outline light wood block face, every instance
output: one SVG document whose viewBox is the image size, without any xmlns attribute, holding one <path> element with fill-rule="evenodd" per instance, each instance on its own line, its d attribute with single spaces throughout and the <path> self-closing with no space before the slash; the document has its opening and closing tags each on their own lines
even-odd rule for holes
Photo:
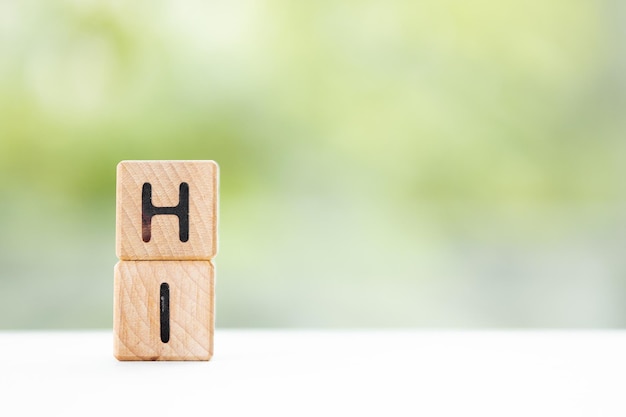
<svg viewBox="0 0 626 417">
<path fill-rule="evenodd" d="M 122 260 L 211 260 L 217 253 L 218 167 L 214 161 L 124 161 L 119 163 L 117 169 L 116 246 L 117 257 Z"/>
<path fill-rule="evenodd" d="M 115 266 L 114 289 L 114 356 L 120 360 L 209 360 L 213 353 L 214 309 L 214 267 L 210 261 L 121 261 Z M 167 293 L 163 292 L 164 284 L 167 284 Z"/>
</svg>

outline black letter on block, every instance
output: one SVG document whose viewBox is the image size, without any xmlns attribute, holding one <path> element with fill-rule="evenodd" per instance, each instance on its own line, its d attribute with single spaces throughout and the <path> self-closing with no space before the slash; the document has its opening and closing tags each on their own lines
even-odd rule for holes
<svg viewBox="0 0 626 417">
<path fill-rule="evenodd" d="M 160 331 L 161 341 L 164 343 L 168 343 L 170 336 L 170 296 L 169 285 L 166 283 L 162 283 L 160 286 Z"/>
<path fill-rule="evenodd" d="M 152 203 L 152 187 L 150 183 L 144 183 L 142 193 L 142 237 L 144 242 L 149 242 L 151 238 L 151 229 L 152 217 L 156 215 L 174 215 L 178 216 L 179 222 L 179 237 L 181 242 L 187 242 L 189 237 L 189 186 L 186 182 L 180 183 L 179 194 L 179 205 L 172 207 L 155 207 Z"/>
</svg>

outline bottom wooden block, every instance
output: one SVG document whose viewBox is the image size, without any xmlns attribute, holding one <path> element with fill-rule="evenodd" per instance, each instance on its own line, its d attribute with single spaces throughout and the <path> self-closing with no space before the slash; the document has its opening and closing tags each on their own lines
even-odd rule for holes
<svg viewBox="0 0 626 417">
<path fill-rule="evenodd" d="M 210 261 L 121 261 L 115 266 L 114 283 L 114 356 L 120 360 L 144 360 L 148 361 L 161 360 L 209 360 L 213 353 L 214 309 L 214 267 Z"/>
</svg>

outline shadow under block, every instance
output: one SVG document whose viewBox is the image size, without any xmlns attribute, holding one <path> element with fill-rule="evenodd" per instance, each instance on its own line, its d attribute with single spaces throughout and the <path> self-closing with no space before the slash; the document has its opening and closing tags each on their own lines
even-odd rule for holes
<svg viewBox="0 0 626 417">
<path fill-rule="evenodd" d="M 213 353 L 214 313 L 214 267 L 210 261 L 121 261 L 115 266 L 114 283 L 114 356 L 120 360 L 209 360 Z M 162 284 L 168 284 L 168 317 L 162 317 L 163 298 Z M 168 341 L 163 343 L 163 326 L 166 326 Z"/>
<path fill-rule="evenodd" d="M 117 168 L 116 207 L 116 255 L 121 260 L 209 260 L 215 257 L 217 249 L 218 165 L 213 161 L 121 161 Z"/>
</svg>

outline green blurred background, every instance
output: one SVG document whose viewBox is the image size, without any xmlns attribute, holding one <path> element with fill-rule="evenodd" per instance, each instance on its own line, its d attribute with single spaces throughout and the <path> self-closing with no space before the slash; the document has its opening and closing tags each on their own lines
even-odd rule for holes
<svg viewBox="0 0 626 417">
<path fill-rule="evenodd" d="M 217 326 L 226 327 L 616 327 L 626 324 L 626 3 L 620 0 L 381 0 L 294 2 L 282 0 L 86 1 L 0 0 L 0 329 L 112 327 L 112 284 L 114 263 L 115 165 L 122 159 L 215 159 L 221 166 L 220 251 L 217 261 Z"/>
</svg>

